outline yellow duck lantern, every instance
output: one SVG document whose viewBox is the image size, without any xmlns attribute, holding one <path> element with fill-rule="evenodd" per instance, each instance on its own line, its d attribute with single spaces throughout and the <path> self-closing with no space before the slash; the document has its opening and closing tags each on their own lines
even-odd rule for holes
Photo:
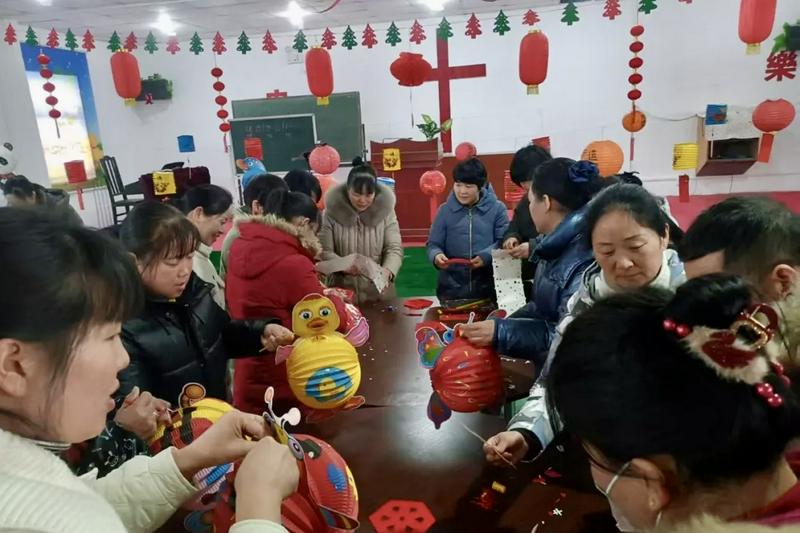
<svg viewBox="0 0 800 533">
<path fill-rule="evenodd" d="M 292 345 L 279 348 L 276 355 L 276 364 L 286 362 L 289 385 L 297 399 L 311 409 L 322 411 L 354 409 L 364 404 L 364 398 L 355 394 L 361 382 L 361 371 L 358 355 L 350 336 L 366 327 L 365 319 L 361 318 L 364 323 L 355 325 L 346 337 L 337 331 L 341 323 L 333 301 L 321 294 L 311 294 L 306 296 L 294 306 L 292 318 L 292 328 L 297 338 Z M 306 418 L 312 420 L 316 418 L 311 412 Z"/>
</svg>

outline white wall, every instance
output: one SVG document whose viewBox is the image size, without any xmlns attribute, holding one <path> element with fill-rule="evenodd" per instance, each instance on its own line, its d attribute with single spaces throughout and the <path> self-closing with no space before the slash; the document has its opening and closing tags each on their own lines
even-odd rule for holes
<svg viewBox="0 0 800 533">
<path fill-rule="evenodd" d="M 611 22 L 601 16 L 603 1 L 579 5 L 581 21 L 570 27 L 560 22 L 561 7 L 540 10 L 540 27 L 550 39 L 550 71 L 539 96 L 528 96 L 517 74 L 519 41 L 528 28 L 520 24 L 521 12 L 509 12 L 513 30 L 502 37 L 492 33 L 494 13 L 479 14 L 484 34 L 473 41 L 464 35 L 464 18 L 450 18 L 455 36 L 450 41 L 451 65 L 487 63 L 487 78 L 453 81 L 454 143 L 470 140 L 484 153 L 514 151 L 534 137 L 550 135 L 554 154 L 577 158 L 586 144 L 600 138 L 614 139 L 628 152 L 628 135 L 620 125 L 621 117 L 629 110 L 628 91 L 630 27 L 635 21 L 634 0 L 623 1 L 624 15 Z M 780 83 L 763 81 L 766 55 L 772 40 L 765 42 L 761 55 L 749 57 L 737 35 L 738 1 L 706 0 L 690 4 L 664 0 L 651 15 L 642 15 L 644 60 L 641 108 L 648 114 L 648 126 L 637 136 L 635 170 L 639 170 L 651 189 L 660 194 L 677 194 L 677 173 L 671 169 L 673 144 L 696 140 L 696 120 L 680 120 L 703 112 L 708 103 L 754 106 L 766 98 L 781 97 L 800 102 L 800 77 Z M 230 156 L 224 152 L 210 73 L 215 58 L 224 72 L 225 94 L 231 100 L 261 97 L 276 87 L 293 95 L 309 94 L 303 65 L 288 65 L 283 49 L 270 56 L 260 50 L 261 32 L 248 32 L 254 51 L 244 56 L 235 51 L 236 36 L 226 36 L 228 53 L 213 57 L 208 38 L 205 53 L 196 57 L 188 51 L 187 36 L 181 36 L 183 49 L 176 57 L 159 50 L 154 56 L 137 50 L 142 76 L 158 73 L 174 82 L 174 100 L 128 108 L 114 92 L 107 50 L 101 45 L 88 56 L 105 153 L 116 156 L 126 182 L 167 162 L 183 158 L 177 151 L 176 135 L 193 134 L 197 149 L 191 163 L 209 166 L 214 183 L 230 186 L 232 171 Z M 410 120 L 424 112 L 438 118 L 438 92 L 433 82 L 411 90 L 398 86 L 388 67 L 402 50 L 420 51 L 435 66 L 435 28 L 439 20 L 421 19 L 429 38 L 420 46 L 407 43 L 409 22 L 398 21 L 405 42 L 394 48 L 384 44 L 386 24 L 374 24 L 381 43 L 371 50 L 359 46 L 351 51 L 338 46 L 332 53 L 336 92 L 360 91 L 367 141 L 403 137 L 422 137 Z M 777 137 L 771 163 L 756 165 L 744 176 L 691 179 L 693 194 L 796 189 L 800 163 L 800 119 Z M 36 128 L 30 103 L 19 107 L 5 103 L 1 108 L 10 122 L 25 121 L 23 129 Z M 779 0 L 774 35 L 785 21 L 800 19 L 800 3 L 794 0 Z M 9 62 L 9 49 L 19 56 L 17 48 L 0 46 L 3 71 L 21 68 L 21 60 Z M 276 35 L 280 47 L 291 45 L 293 35 Z M 310 44 L 318 41 L 321 31 L 308 31 Z M 359 38 L 363 24 L 352 21 Z M 342 28 L 332 28 L 341 42 Z"/>
</svg>

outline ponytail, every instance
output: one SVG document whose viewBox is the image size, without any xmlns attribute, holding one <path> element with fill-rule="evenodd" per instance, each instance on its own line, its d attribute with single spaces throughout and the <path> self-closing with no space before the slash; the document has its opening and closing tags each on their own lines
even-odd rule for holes
<svg viewBox="0 0 800 533">
<path fill-rule="evenodd" d="M 603 186 L 603 181 L 595 164 L 588 161 L 577 161 L 567 158 L 556 158 L 541 164 L 533 173 L 533 190 L 537 197 L 548 196 L 555 200 L 568 211 L 574 211 L 584 207 Z"/>
<path fill-rule="evenodd" d="M 347 189 L 358 194 L 374 194 L 377 190 L 377 174 L 374 168 L 360 157 L 357 157 L 352 161 L 353 167 L 348 176 L 347 183 Z"/>
<path fill-rule="evenodd" d="M 313 222 L 317 222 L 319 217 L 319 212 L 317 207 L 310 196 L 300 193 L 279 189 L 271 191 L 262 203 L 264 213 L 273 215 L 290 222 L 297 217 L 307 218 Z"/>
</svg>

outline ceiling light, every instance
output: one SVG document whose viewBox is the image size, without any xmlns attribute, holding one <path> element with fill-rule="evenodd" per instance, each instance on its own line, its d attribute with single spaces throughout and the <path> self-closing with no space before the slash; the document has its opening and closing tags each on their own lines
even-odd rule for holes
<svg viewBox="0 0 800 533">
<path fill-rule="evenodd" d="M 291 0 L 288 5 L 286 11 L 279 13 L 279 15 L 288 19 L 292 25 L 298 28 L 303 28 L 303 20 L 305 16 L 312 14 L 311 12 L 303 8 L 294 0 Z"/>
<path fill-rule="evenodd" d="M 420 0 L 425 5 L 432 11 L 442 11 L 444 8 L 447 0 Z"/>
<path fill-rule="evenodd" d="M 176 35 L 176 31 L 178 26 L 173 20 L 167 12 L 161 10 L 157 21 L 150 26 L 157 29 L 163 33 L 172 36 Z"/>
</svg>

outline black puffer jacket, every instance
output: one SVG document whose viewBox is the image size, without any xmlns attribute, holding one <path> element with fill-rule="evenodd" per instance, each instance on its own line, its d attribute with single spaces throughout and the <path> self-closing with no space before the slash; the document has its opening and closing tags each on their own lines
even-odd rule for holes
<svg viewBox="0 0 800 533">
<path fill-rule="evenodd" d="M 135 386 L 175 405 L 179 402 L 180 393 L 185 383 L 194 382 L 205 385 L 208 397 L 226 399 L 225 379 L 228 359 L 253 355 L 261 349 L 261 334 L 266 324 L 279 321 L 275 319 L 238 321 L 231 320 L 228 314 L 215 303 L 211 294 L 212 286 L 193 274 L 184 292 L 177 300 L 149 300 L 140 316 L 125 323 L 122 329 L 122 340 L 130 356 L 130 365 L 119 374 L 121 385 L 118 395 L 123 398 Z"/>
</svg>

